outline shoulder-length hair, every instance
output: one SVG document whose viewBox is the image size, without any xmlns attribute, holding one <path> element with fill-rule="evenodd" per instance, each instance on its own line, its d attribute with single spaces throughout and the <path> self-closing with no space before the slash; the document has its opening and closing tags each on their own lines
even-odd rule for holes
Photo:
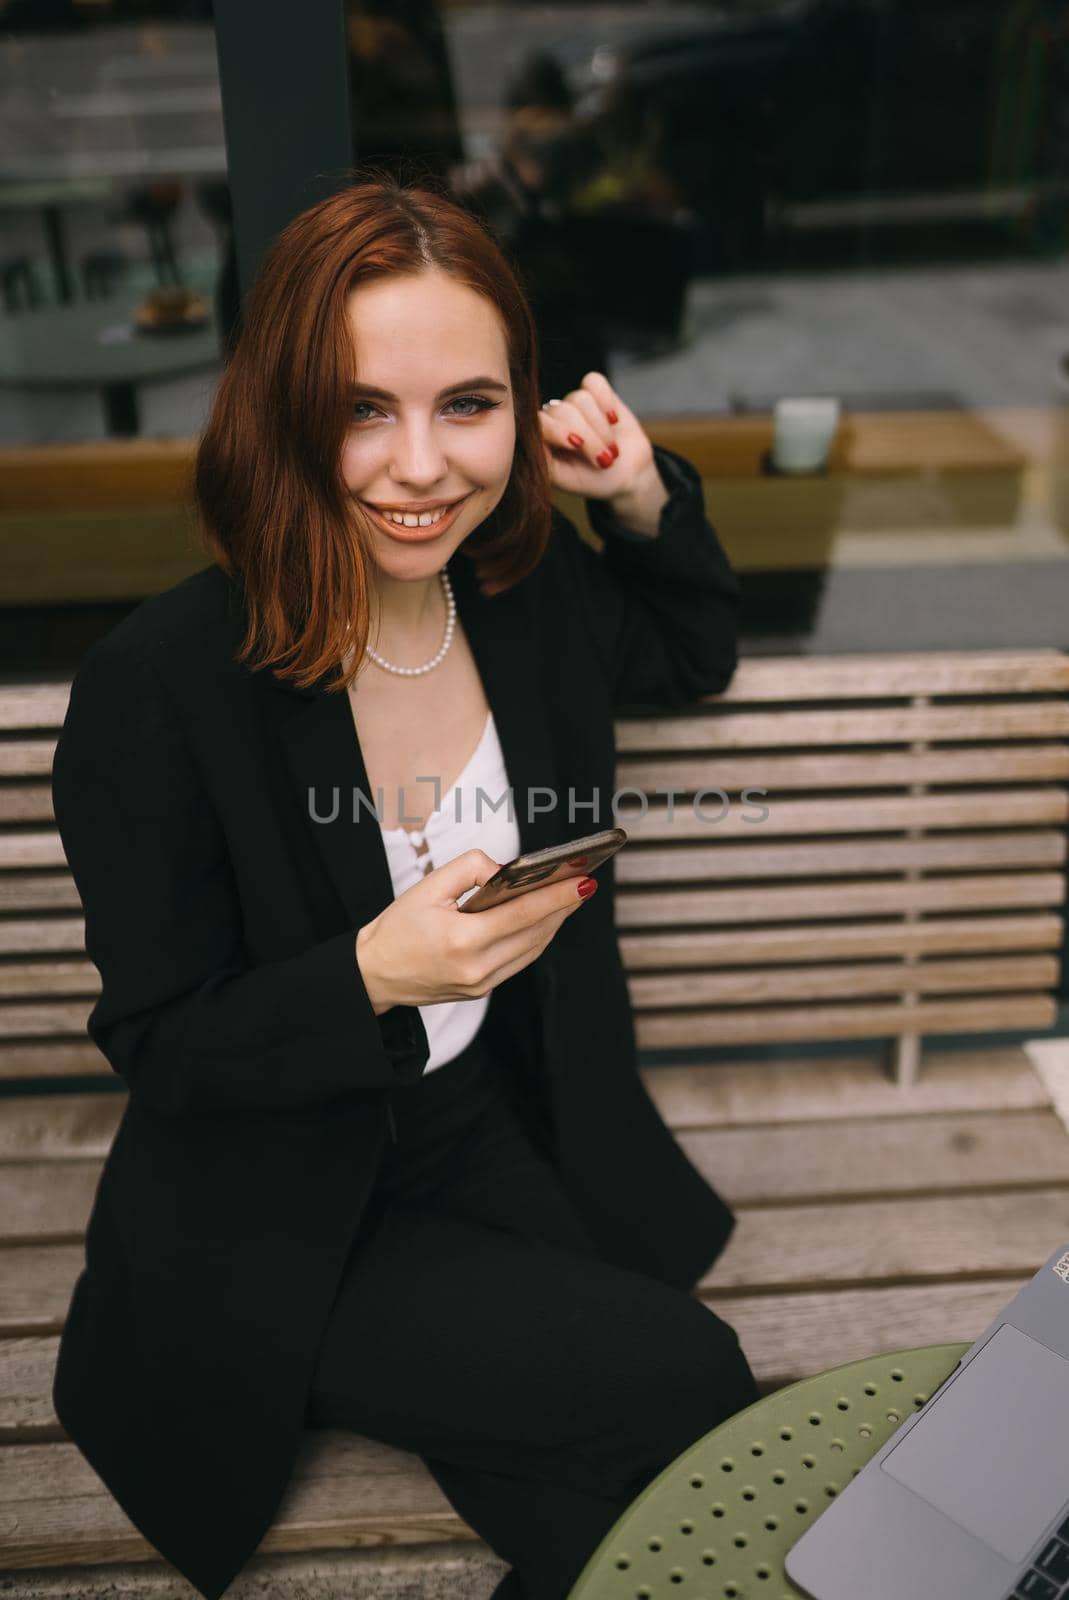
<svg viewBox="0 0 1069 1600">
<path fill-rule="evenodd" d="M 243 584 L 248 624 L 237 659 L 274 669 L 276 676 L 304 689 L 337 669 L 329 691 L 345 691 L 362 663 L 370 626 L 369 573 L 373 561 L 370 528 L 344 487 L 340 457 L 351 410 L 357 356 L 346 316 L 346 297 L 358 286 L 388 274 L 415 274 L 435 267 L 487 297 L 498 310 L 505 330 L 517 437 L 511 473 L 499 504 L 459 548 L 474 562 L 483 594 L 500 594 L 534 570 L 545 551 L 551 520 L 550 485 L 540 427 L 535 328 L 526 297 L 512 268 L 482 223 L 444 195 L 385 175 L 351 185 L 296 216 L 280 234 L 264 259 L 247 301 L 242 330 L 219 382 L 194 463 L 194 495 L 204 543 L 214 561 Z"/>
</svg>

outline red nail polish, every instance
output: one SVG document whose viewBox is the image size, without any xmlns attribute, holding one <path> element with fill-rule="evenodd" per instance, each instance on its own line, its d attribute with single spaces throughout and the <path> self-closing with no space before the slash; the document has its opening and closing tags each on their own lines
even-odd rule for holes
<svg viewBox="0 0 1069 1600">
<path fill-rule="evenodd" d="M 614 459 L 618 458 L 620 453 L 618 445 L 614 441 L 610 443 L 609 448 Z"/>
<path fill-rule="evenodd" d="M 611 465 L 614 459 L 612 452 L 608 449 L 604 449 L 596 458 L 598 465 L 605 469 Z"/>
<path fill-rule="evenodd" d="M 609 410 L 607 413 L 607 420 L 611 425 L 615 425 L 619 421 L 617 413 L 613 410 Z"/>
<path fill-rule="evenodd" d="M 577 885 L 577 892 L 581 898 L 586 899 L 593 895 L 598 886 L 597 881 L 591 878 L 582 878 Z"/>
<path fill-rule="evenodd" d="M 567 435 L 568 442 L 575 448 L 578 449 L 582 447 L 584 443 L 583 437 L 573 433 Z"/>
</svg>

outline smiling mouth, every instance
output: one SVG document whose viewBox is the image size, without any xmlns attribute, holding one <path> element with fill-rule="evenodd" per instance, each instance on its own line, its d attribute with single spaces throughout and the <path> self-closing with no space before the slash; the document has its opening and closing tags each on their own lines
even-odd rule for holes
<svg viewBox="0 0 1069 1600">
<path fill-rule="evenodd" d="M 451 502 L 444 502 L 419 513 L 390 511 L 376 506 L 369 502 L 362 502 L 365 506 L 383 520 L 397 527 L 431 530 L 449 520 L 454 512 L 468 497 L 467 495 Z"/>
</svg>

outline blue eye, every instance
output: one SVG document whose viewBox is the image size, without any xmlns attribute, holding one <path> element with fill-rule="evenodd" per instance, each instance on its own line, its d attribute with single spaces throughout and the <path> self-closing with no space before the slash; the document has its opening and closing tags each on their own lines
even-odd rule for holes
<svg viewBox="0 0 1069 1600">
<path fill-rule="evenodd" d="M 488 400 L 484 397 L 475 395 L 461 396 L 449 403 L 451 407 L 459 405 L 472 406 L 477 408 L 473 411 L 466 411 L 454 414 L 469 417 L 497 407 L 501 402 Z"/>
<path fill-rule="evenodd" d="M 502 402 L 490 400 L 483 396 L 475 395 L 458 396 L 448 403 L 445 409 L 458 419 L 466 419 L 499 406 Z M 373 403 L 366 401 L 356 401 L 352 407 L 352 418 L 355 423 L 363 423 L 371 420 L 371 414 L 378 413 L 378 409 Z M 472 409 L 454 410 L 455 407 L 464 407 Z"/>
</svg>

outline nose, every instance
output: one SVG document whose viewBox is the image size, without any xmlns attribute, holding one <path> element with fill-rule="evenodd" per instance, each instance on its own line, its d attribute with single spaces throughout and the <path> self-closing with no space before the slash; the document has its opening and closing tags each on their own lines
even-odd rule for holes
<svg viewBox="0 0 1069 1600">
<path fill-rule="evenodd" d="M 400 425 L 394 435 L 394 449 L 390 475 L 397 483 L 420 490 L 431 488 L 445 476 L 448 470 L 448 464 L 432 424 L 419 419 L 411 419 Z"/>
</svg>

